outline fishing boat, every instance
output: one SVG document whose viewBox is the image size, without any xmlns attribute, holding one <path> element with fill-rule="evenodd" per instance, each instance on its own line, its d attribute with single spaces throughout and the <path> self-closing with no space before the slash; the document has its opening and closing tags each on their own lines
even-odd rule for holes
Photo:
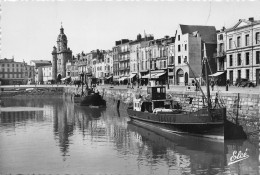
<svg viewBox="0 0 260 175">
<path fill-rule="evenodd" d="M 103 98 L 99 93 L 100 92 L 96 92 L 92 89 L 88 89 L 88 87 L 83 94 L 83 95 L 76 94 L 73 98 L 74 98 L 74 103 L 79 104 L 81 106 L 88 106 L 92 108 L 101 108 L 106 107 L 106 102 Z"/>
<path fill-rule="evenodd" d="M 210 138 L 223 140 L 226 136 L 226 139 L 232 139 L 234 134 L 234 138 L 246 138 L 245 134 L 242 127 L 238 125 L 235 125 L 231 122 L 227 120 L 226 113 L 226 107 L 222 105 L 216 105 L 212 106 L 209 86 L 207 72 L 207 68 L 205 65 L 206 82 L 207 88 L 207 98 L 204 94 L 200 86 L 198 87 L 201 91 L 203 98 L 207 103 L 199 108 L 192 108 L 189 110 L 183 109 L 179 103 L 172 100 L 166 98 L 166 87 L 162 85 L 156 85 L 154 81 L 150 81 L 149 85 L 147 88 L 147 97 L 137 96 L 133 99 L 133 105 L 127 109 L 128 114 L 131 119 L 132 120 L 141 124 L 148 123 L 158 127 L 178 133 L 193 135 Z M 206 66 L 207 60 L 204 51 L 204 59 L 203 61 Z M 190 65 L 186 62 L 190 69 L 191 69 Z M 195 81 L 199 84 L 196 78 L 195 77 Z M 205 44 L 204 46 L 204 50 L 205 52 Z"/>
<path fill-rule="evenodd" d="M 185 134 L 189 134 L 219 139 L 224 139 L 224 122 L 226 115 L 226 108 L 207 108 L 206 106 L 199 109 L 195 110 L 194 109 L 189 111 L 182 109 L 179 103 L 169 99 L 166 99 L 166 87 L 161 85 L 154 85 L 151 82 L 151 86 L 147 87 L 147 94 L 148 94 L 145 98 L 139 97 L 133 99 L 133 106 L 128 108 L 127 111 L 129 116 L 133 121 L 141 123 L 146 122 L 151 123 L 159 127 L 179 133 Z"/>
</svg>

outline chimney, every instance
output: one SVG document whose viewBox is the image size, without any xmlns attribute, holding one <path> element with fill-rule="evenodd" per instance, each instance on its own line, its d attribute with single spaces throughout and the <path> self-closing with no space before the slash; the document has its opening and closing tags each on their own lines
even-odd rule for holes
<svg viewBox="0 0 260 175">
<path fill-rule="evenodd" d="M 170 37 L 167 35 L 164 37 L 167 39 Z"/>
<path fill-rule="evenodd" d="M 137 37 L 137 41 L 141 41 L 142 36 L 140 35 L 142 34 L 138 34 Z"/>
<path fill-rule="evenodd" d="M 254 21 L 254 17 L 250 17 L 248 20 L 251 22 L 253 22 Z"/>
</svg>

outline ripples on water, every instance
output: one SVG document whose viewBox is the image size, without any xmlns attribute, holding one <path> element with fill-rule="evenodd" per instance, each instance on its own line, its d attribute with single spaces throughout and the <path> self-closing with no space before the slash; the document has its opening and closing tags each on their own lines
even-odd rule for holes
<svg viewBox="0 0 260 175">
<path fill-rule="evenodd" d="M 120 110 L 116 110 L 116 102 L 113 100 L 108 100 L 108 107 L 105 109 L 92 109 L 75 105 L 68 99 L 59 98 L 42 98 L 18 97 L 4 100 L 6 106 L 17 106 L 44 108 L 43 111 L 0 112 L 0 174 L 34 173 L 55 174 L 155 174 L 258 174 L 258 169 L 259 163 L 258 159 L 259 153 L 258 146 L 247 141 L 237 141 L 219 142 L 208 140 L 204 140 L 196 137 L 176 135 L 165 133 L 150 127 L 144 127 L 130 121 L 126 113 L 126 105 L 121 104 Z M 234 150 L 240 151 L 244 151 L 247 147 L 250 158 L 231 165 L 227 165 Z"/>
</svg>

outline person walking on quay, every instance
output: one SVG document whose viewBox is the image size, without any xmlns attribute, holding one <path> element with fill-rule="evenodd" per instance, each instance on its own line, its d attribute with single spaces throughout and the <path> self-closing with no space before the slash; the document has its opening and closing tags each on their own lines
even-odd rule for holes
<svg viewBox="0 0 260 175">
<path fill-rule="evenodd" d="M 226 91 L 228 91 L 228 87 L 230 82 L 228 78 L 226 81 Z"/>
<path fill-rule="evenodd" d="M 213 92 L 214 90 L 215 83 L 213 79 L 211 81 L 211 86 Z"/>
</svg>

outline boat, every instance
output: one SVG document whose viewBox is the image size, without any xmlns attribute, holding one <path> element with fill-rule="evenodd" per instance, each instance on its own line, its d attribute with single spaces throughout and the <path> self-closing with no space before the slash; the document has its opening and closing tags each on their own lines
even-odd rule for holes
<svg viewBox="0 0 260 175">
<path fill-rule="evenodd" d="M 225 114 L 226 108 L 211 108 L 210 110 L 205 106 L 199 109 L 195 110 L 193 109 L 189 111 L 182 109 L 180 104 L 172 100 L 166 98 L 166 87 L 161 85 L 154 85 L 151 82 L 151 86 L 147 87 L 147 97 L 135 97 L 133 100 L 133 106 L 127 109 L 128 114 L 131 119 L 136 122 L 147 122 L 156 126 L 179 133 L 185 134 L 190 133 L 188 134 L 194 135 L 212 138 L 220 139 L 224 139 L 224 126 Z"/>
<path fill-rule="evenodd" d="M 106 107 L 106 102 L 103 98 L 99 93 L 100 92 L 96 92 L 92 89 L 86 89 L 84 93 L 82 94 L 84 95 L 80 95 L 78 94 L 74 95 L 74 103 L 79 104 L 81 106 L 88 106 L 92 108 L 102 108 Z"/>
<path fill-rule="evenodd" d="M 158 127 L 178 133 L 210 138 L 223 140 L 224 138 L 229 139 L 245 139 L 246 135 L 243 130 L 242 126 L 240 126 L 229 121 L 226 116 L 226 107 L 218 103 L 218 105 L 212 105 L 212 100 L 210 94 L 209 83 L 206 83 L 207 87 L 207 96 L 205 96 L 200 86 L 199 87 L 203 96 L 207 103 L 198 108 L 182 109 L 181 105 L 177 102 L 166 98 L 166 87 L 162 85 L 156 85 L 156 82 L 154 80 L 149 82 L 149 86 L 147 88 L 147 96 L 145 97 L 137 95 L 133 98 L 133 106 L 128 107 L 127 112 L 131 120 L 136 122 L 153 124 L 156 127 Z M 208 82 L 207 69 L 205 65 L 206 82 Z M 207 65 L 207 60 L 204 52 L 204 64 Z M 189 68 L 192 70 L 188 62 L 185 61 Z M 195 80 L 199 86 L 199 84 L 195 77 Z M 205 44 L 204 46 L 204 50 L 205 52 Z M 219 101 L 215 99 L 215 102 Z"/>
</svg>

